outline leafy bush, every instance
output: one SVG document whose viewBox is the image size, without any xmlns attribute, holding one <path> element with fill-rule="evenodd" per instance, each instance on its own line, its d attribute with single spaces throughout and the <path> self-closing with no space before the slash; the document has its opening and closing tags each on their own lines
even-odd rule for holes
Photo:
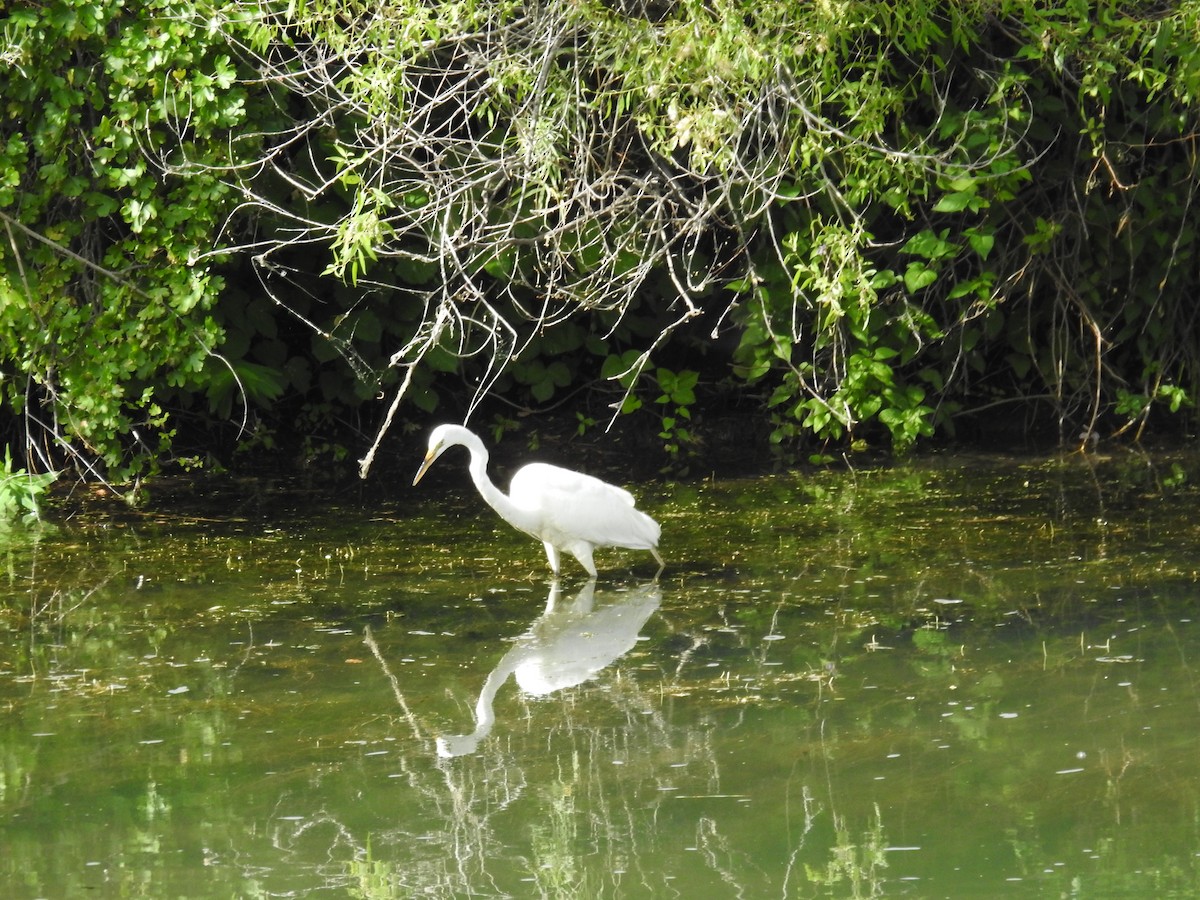
<svg viewBox="0 0 1200 900">
<path fill-rule="evenodd" d="M 101 461 L 108 478 L 136 477 L 170 452 L 179 410 L 244 423 L 248 405 L 279 408 L 276 420 L 304 432 L 377 429 L 376 446 L 402 407 L 423 416 L 445 398 L 464 416 L 496 392 L 525 411 L 572 403 L 581 428 L 598 419 L 581 389 L 604 377 L 623 412 L 651 411 L 668 459 L 694 449 L 706 390 L 732 384 L 766 410 L 776 444 L 886 442 L 899 453 L 975 411 L 1017 402 L 1068 437 L 1105 428 L 1137 434 L 1159 412 L 1194 421 L 1200 374 L 1194 134 L 1200 129 L 1200 3 L 840 2 L 713 0 L 621 4 L 387 0 L 369 7 L 335 0 L 197 5 L 176 0 L 120 5 L 81 0 L 17 7 L 3 26 L 0 144 L 0 358 L 3 401 L 21 427 L 43 430 L 54 455 Z M 344 454 L 346 438 L 331 432 L 313 442 Z M 219 271 L 214 265 L 238 244 L 247 252 Z M 384 416 L 372 401 L 393 391 Z"/>
<path fill-rule="evenodd" d="M 234 201 L 225 180 L 233 131 L 246 119 L 245 93 L 230 55 L 230 21 L 181 0 L 124 4 L 77 0 L 50 0 L 35 5 L 13 4 L 3 25 L 0 139 L 0 359 L 7 376 L 0 385 L 5 405 L 27 426 L 43 431 L 32 442 L 91 467 L 97 458 L 110 479 L 124 480 L 152 465 L 169 448 L 173 425 L 161 400 L 172 389 L 203 389 L 206 363 L 223 336 L 210 311 L 224 283 L 213 267 L 219 236 Z"/>
<path fill-rule="evenodd" d="M 269 253 L 306 241 L 329 246 L 335 271 L 353 282 L 386 275 L 388 259 L 436 262 L 442 278 L 423 295 L 422 321 L 392 360 L 410 372 L 438 353 L 484 361 L 468 410 L 510 376 L 535 402 L 548 403 L 583 373 L 568 360 L 530 348 L 577 316 L 609 311 L 657 326 L 635 355 L 663 347 L 682 324 L 702 314 L 740 334 L 734 369 L 763 390 L 777 440 L 861 440 L 883 432 L 898 451 L 953 423 L 958 413 L 1009 398 L 1046 403 L 1059 421 L 1093 428 L 1102 417 L 1163 407 L 1161 385 L 1194 397 L 1196 382 L 1189 205 L 1196 181 L 1185 143 L 1196 125 L 1198 4 L 1070 4 L 1048 8 L 1007 0 L 973 4 L 684 1 L 670 5 L 386 3 L 372 16 L 343 16 L 341 4 L 313 0 L 271 20 L 272 70 L 310 96 L 328 97 L 339 148 L 308 185 L 348 192 L 338 216 L 318 223 L 296 214 L 293 229 Z M 1161 278 L 1137 279 L 1151 250 Z M 672 447 L 680 417 L 667 415 L 662 434 Z M 298 119 L 291 133 L 307 137 L 310 122 Z M 394 51 L 384 59 L 368 51 L 384 44 Z"/>
<path fill-rule="evenodd" d="M 793 200 L 781 199 L 773 225 L 781 240 L 757 247 L 746 276 L 729 284 L 743 299 L 737 369 L 749 382 L 769 384 L 775 441 L 790 441 L 805 432 L 833 441 L 881 424 L 899 450 L 938 427 L 951 431 L 957 414 L 1005 400 L 1043 405 L 1065 439 L 1148 417 L 1153 407 L 1174 413 L 1189 408 L 1200 384 L 1200 335 L 1190 299 L 1196 288 L 1196 234 L 1190 209 L 1198 185 L 1195 154 L 1180 152 L 1196 130 L 1200 77 L 1197 5 L 1073 4 L 1051 7 L 1004 2 L 953 6 L 920 16 L 921 3 L 896 5 L 891 15 L 868 20 L 867 4 L 842 5 L 844 19 L 823 55 L 790 57 L 791 74 L 810 91 L 800 166 L 791 169 Z M 822 95 L 827 70 L 842 73 L 845 83 Z M 867 29 L 894 52 L 881 53 Z"/>
</svg>

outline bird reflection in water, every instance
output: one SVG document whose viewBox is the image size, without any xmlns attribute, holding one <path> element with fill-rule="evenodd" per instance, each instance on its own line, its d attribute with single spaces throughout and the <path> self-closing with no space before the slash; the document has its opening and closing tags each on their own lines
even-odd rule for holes
<svg viewBox="0 0 1200 900">
<path fill-rule="evenodd" d="M 589 680 L 632 648 L 643 625 L 661 604 L 661 588 L 656 580 L 624 592 L 604 591 L 605 599 L 610 595 L 616 598 L 595 609 L 596 581 L 589 581 L 568 605 L 559 605 L 560 586 L 556 579 L 551 587 L 545 612 L 514 644 L 486 679 L 475 706 L 476 727 L 472 733 L 437 737 L 437 752 L 442 758 L 458 757 L 474 752 L 481 740 L 489 734 L 495 722 L 494 703 L 498 691 L 512 674 L 519 688 L 532 696 L 544 696 Z"/>
</svg>

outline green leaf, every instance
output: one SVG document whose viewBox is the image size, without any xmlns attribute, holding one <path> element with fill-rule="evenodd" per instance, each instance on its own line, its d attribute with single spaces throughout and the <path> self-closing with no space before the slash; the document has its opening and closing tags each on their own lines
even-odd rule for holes
<svg viewBox="0 0 1200 900">
<path fill-rule="evenodd" d="M 973 202 L 979 198 L 972 192 L 957 192 L 943 195 L 934 206 L 934 212 L 943 213 L 956 213 L 972 207 Z"/>
<path fill-rule="evenodd" d="M 995 237 L 993 233 L 989 232 L 983 232 L 972 229 L 968 229 L 965 233 L 969 244 L 972 249 L 982 260 L 986 260 L 994 246 L 995 242 Z"/>
<path fill-rule="evenodd" d="M 873 290 L 883 290 L 895 284 L 900 280 L 894 271 L 890 269 L 884 269 L 873 272 L 868 283 Z"/>
<path fill-rule="evenodd" d="M 923 263 L 916 261 L 909 263 L 904 276 L 905 287 L 909 294 L 914 294 L 935 282 L 938 277 L 937 272 L 929 268 Z"/>
</svg>

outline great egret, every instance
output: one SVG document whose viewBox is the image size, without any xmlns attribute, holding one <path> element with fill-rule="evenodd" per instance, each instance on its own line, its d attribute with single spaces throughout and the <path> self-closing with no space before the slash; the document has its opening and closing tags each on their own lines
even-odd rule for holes
<svg viewBox="0 0 1200 900">
<path fill-rule="evenodd" d="M 495 486 L 487 474 L 488 452 L 481 440 L 466 427 L 443 423 L 430 434 L 426 456 L 413 481 L 415 486 L 435 460 L 450 446 L 465 446 L 470 452 L 469 474 L 483 499 L 509 524 L 542 542 L 553 573 L 559 575 L 561 551 L 571 552 L 593 579 L 598 576 L 593 557 L 593 548 L 607 546 L 650 550 L 663 570 L 665 564 L 657 549 L 661 528 L 652 518 L 635 508 L 635 499 L 627 491 L 591 476 L 553 465 L 534 463 L 524 466 L 513 476 L 508 496 Z"/>
</svg>

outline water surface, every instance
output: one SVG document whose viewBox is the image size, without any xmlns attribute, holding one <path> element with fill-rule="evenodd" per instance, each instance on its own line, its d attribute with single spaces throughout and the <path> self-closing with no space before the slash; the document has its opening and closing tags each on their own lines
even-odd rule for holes
<svg viewBox="0 0 1200 900">
<path fill-rule="evenodd" d="M 508 897 L 1195 896 L 1200 890 L 1200 633 L 1197 623 L 1200 458 L 1188 454 L 1036 458 L 935 457 L 884 469 L 633 487 L 663 526 L 668 569 L 657 583 L 649 554 L 602 550 L 595 586 L 573 567 L 551 582 L 539 545 L 511 531 L 448 474 L 425 489 L 381 497 L 375 489 L 307 492 L 256 482 L 203 503 L 183 501 L 141 514 L 88 509 L 36 535 L 7 538 L 0 618 L 0 892 L 5 897 Z"/>
</svg>

